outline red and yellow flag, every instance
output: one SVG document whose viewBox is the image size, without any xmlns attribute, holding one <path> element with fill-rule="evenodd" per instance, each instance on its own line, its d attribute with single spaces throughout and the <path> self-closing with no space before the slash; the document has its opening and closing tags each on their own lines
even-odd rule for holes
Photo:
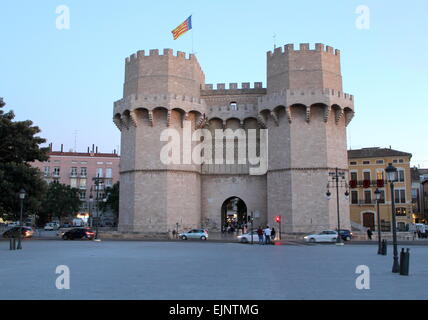
<svg viewBox="0 0 428 320">
<path fill-rule="evenodd" d="M 174 40 L 175 40 L 188 31 L 192 29 L 192 22 L 191 20 L 192 16 L 189 16 L 185 21 L 172 31 L 173 36 Z"/>
</svg>

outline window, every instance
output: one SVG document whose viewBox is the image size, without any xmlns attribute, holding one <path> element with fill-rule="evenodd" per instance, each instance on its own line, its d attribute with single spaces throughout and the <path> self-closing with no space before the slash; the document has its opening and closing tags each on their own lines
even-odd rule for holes
<svg viewBox="0 0 428 320">
<path fill-rule="evenodd" d="M 406 203 L 405 189 L 395 189 L 394 192 L 394 198 L 395 196 L 394 202 L 397 203 Z"/>
<path fill-rule="evenodd" d="M 393 163 L 397 163 L 398 161 L 399 160 L 395 159 L 394 158 Z"/>
<path fill-rule="evenodd" d="M 106 178 L 112 178 L 112 168 L 106 168 Z"/>
<path fill-rule="evenodd" d="M 363 174 L 363 179 L 367 181 L 370 181 L 371 177 L 370 176 L 370 171 L 364 171 Z"/>
<path fill-rule="evenodd" d="M 86 198 L 86 191 L 79 191 L 79 196 L 80 200 L 85 200 Z"/>
<path fill-rule="evenodd" d="M 100 177 L 103 177 L 103 168 L 97 168 L 96 175 Z"/>
<path fill-rule="evenodd" d="M 71 178 L 70 181 L 70 187 L 73 188 L 77 188 L 77 179 L 75 178 Z"/>
<path fill-rule="evenodd" d="M 407 214 L 407 209 L 403 207 L 397 207 L 396 210 L 396 216 L 406 216 Z"/>
<path fill-rule="evenodd" d="M 105 181 L 106 187 L 112 187 L 112 180 L 110 179 L 106 179 Z"/>
<path fill-rule="evenodd" d="M 366 164 L 370 164 L 370 161 L 363 161 L 363 164 L 368 165 Z"/>
<path fill-rule="evenodd" d="M 357 165 L 357 162 L 356 161 L 352 161 L 351 160 L 350 165 Z"/>
<path fill-rule="evenodd" d="M 97 165 L 102 165 L 104 163 L 102 162 L 97 162 Z"/>
<path fill-rule="evenodd" d="M 351 180 L 356 181 L 357 179 L 357 172 L 352 172 L 350 173 L 351 177 Z"/>
<path fill-rule="evenodd" d="M 403 177 L 405 177 L 405 173 L 403 169 L 398 169 L 398 181 L 400 182 L 404 182 L 405 178 Z"/>
<path fill-rule="evenodd" d="M 376 164 L 383 164 L 384 162 L 384 160 L 376 160 Z"/>
<path fill-rule="evenodd" d="M 235 102 L 231 102 L 230 105 L 230 109 L 233 111 L 237 111 L 238 110 L 237 103 Z"/>
<path fill-rule="evenodd" d="M 44 167 L 44 176 L 47 177 L 50 175 L 50 167 Z"/>
<path fill-rule="evenodd" d="M 106 162 L 107 165 L 112 165 L 114 163 L 110 162 Z"/>
<path fill-rule="evenodd" d="M 376 179 L 379 180 L 384 180 L 384 171 L 382 170 L 380 171 L 376 171 Z"/>
<path fill-rule="evenodd" d="M 380 190 L 381 194 L 380 195 L 379 203 L 385 203 L 385 190 Z"/>
<path fill-rule="evenodd" d="M 87 164 L 87 161 L 82 161 L 81 164 Z"/>
<path fill-rule="evenodd" d="M 354 204 L 358 204 L 358 191 L 354 190 L 352 191 L 351 192 L 351 203 Z"/>
<path fill-rule="evenodd" d="M 86 187 L 86 181 L 88 180 L 84 179 L 80 179 L 80 187 L 81 189 L 85 189 Z"/>
<path fill-rule="evenodd" d="M 77 177 L 77 167 L 72 167 L 71 170 L 71 176 L 73 177 Z"/>
<path fill-rule="evenodd" d="M 372 202 L 371 197 L 371 191 L 369 190 L 365 190 L 364 193 L 364 199 L 366 204 L 370 204 Z"/>
<path fill-rule="evenodd" d="M 57 177 L 60 175 L 60 167 L 54 167 L 53 175 Z"/>
<path fill-rule="evenodd" d="M 404 160 L 403 159 L 399 159 L 399 163 L 404 163 Z"/>
<path fill-rule="evenodd" d="M 81 167 L 80 170 L 81 168 L 80 173 L 81 177 L 86 177 L 87 175 L 87 168 L 85 167 Z"/>
</svg>

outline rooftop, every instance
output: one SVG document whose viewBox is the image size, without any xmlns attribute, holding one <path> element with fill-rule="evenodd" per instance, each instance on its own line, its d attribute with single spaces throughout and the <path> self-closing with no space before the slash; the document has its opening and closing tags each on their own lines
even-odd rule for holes
<svg viewBox="0 0 428 320">
<path fill-rule="evenodd" d="M 371 147 L 369 148 L 365 148 L 352 150 L 348 150 L 348 159 L 365 158 L 369 158 L 392 157 L 396 156 L 407 157 L 412 157 L 412 154 L 410 153 L 400 151 L 389 148 Z"/>
</svg>

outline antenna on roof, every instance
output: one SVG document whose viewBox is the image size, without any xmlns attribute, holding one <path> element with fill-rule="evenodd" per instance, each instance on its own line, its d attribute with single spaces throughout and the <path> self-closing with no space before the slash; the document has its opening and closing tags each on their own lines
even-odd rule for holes
<svg viewBox="0 0 428 320">
<path fill-rule="evenodd" d="M 276 35 L 274 32 L 273 37 L 274 49 L 276 49 Z"/>
</svg>

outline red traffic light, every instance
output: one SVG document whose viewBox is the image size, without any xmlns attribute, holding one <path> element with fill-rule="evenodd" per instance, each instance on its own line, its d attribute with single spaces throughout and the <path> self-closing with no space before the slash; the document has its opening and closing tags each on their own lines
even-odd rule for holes
<svg viewBox="0 0 428 320">
<path fill-rule="evenodd" d="M 281 216 L 276 216 L 275 221 L 278 223 L 282 222 L 281 221 Z"/>
</svg>

